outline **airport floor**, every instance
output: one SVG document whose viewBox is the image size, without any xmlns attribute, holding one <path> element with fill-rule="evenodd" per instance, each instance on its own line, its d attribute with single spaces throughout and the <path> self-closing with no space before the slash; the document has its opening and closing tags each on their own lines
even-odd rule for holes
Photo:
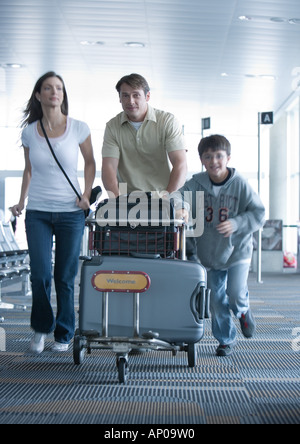
<svg viewBox="0 0 300 444">
<path fill-rule="evenodd" d="M 39 356 L 30 355 L 28 349 L 32 335 L 30 328 L 30 299 L 17 296 L 16 287 L 7 288 L 3 300 L 28 304 L 28 311 L 9 311 L 0 313 L 5 319 L 0 330 L 2 345 L 5 336 L 6 351 L 0 353 L 0 424 L 7 424 L 131 424 L 173 425 L 186 424 L 299 424 L 300 420 L 300 276 L 292 274 L 274 275 L 263 275 L 264 284 L 257 284 L 254 274 L 250 276 L 250 284 L 252 307 L 257 323 L 257 333 L 254 339 L 246 340 L 239 332 L 239 339 L 235 354 L 227 358 L 215 357 L 216 342 L 212 336 L 210 321 L 206 322 L 205 338 L 197 345 L 198 351 L 197 366 L 193 369 L 188 368 L 186 354 L 181 352 L 174 358 L 170 352 L 150 352 L 129 357 L 129 376 L 126 384 L 119 384 L 114 353 L 107 351 L 94 351 L 85 360 L 82 366 L 76 367 L 73 362 L 72 349 L 60 355 L 51 353 L 50 349 L 53 337 L 47 339 L 45 352 Z"/>
</svg>

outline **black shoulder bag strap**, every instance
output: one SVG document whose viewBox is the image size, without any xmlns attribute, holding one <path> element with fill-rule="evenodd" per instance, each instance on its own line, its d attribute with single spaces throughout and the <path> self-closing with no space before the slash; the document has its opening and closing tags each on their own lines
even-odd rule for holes
<svg viewBox="0 0 300 444">
<path fill-rule="evenodd" d="M 41 128 L 51 152 L 57 164 L 61 170 L 72 188 L 79 200 L 81 200 L 81 196 L 80 195 L 72 183 L 64 169 L 57 158 L 52 147 L 48 137 L 41 119 L 40 122 Z"/>
</svg>

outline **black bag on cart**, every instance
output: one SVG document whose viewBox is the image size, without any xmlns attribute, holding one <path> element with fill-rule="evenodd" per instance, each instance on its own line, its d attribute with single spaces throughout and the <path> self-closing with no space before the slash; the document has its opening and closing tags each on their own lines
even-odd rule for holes
<svg viewBox="0 0 300 444">
<path fill-rule="evenodd" d="M 92 250 L 95 250 L 102 255 L 125 255 L 129 256 L 134 254 L 159 255 L 165 258 L 174 256 L 179 249 L 179 232 L 174 223 L 174 206 L 167 200 L 154 198 L 151 193 L 132 193 L 131 195 L 121 196 L 115 199 L 109 199 L 105 200 L 98 205 L 96 213 L 97 226 L 92 241 Z"/>
</svg>

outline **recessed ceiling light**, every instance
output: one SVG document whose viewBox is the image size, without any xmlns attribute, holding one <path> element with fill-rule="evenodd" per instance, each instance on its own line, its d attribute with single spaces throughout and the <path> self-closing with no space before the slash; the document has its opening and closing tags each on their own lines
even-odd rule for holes
<svg viewBox="0 0 300 444">
<path fill-rule="evenodd" d="M 241 16 L 239 16 L 239 20 L 244 21 L 251 21 L 252 19 L 252 17 L 243 15 Z"/>
<path fill-rule="evenodd" d="M 81 41 L 80 44 L 84 46 L 103 46 L 105 43 L 102 41 L 92 41 L 84 40 L 86 41 Z"/>
<path fill-rule="evenodd" d="M 23 67 L 23 65 L 15 63 L 5 63 L 7 64 L 2 64 L 1 67 L 8 69 L 19 69 Z"/>
<path fill-rule="evenodd" d="M 225 72 L 223 72 L 222 74 L 221 72 L 221 77 L 229 77 L 229 74 Z"/>
<path fill-rule="evenodd" d="M 275 23 L 283 23 L 287 22 L 287 19 L 286 18 L 278 17 L 271 17 L 270 20 L 271 21 Z"/>
<path fill-rule="evenodd" d="M 269 22 L 276 23 L 288 23 L 292 25 L 300 25 L 300 18 L 294 18 L 290 19 L 283 17 L 279 17 L 273 16 L 275 17 L 262 16 L 258 16 L 254 15 L 252 16 L 242 15 L 237 18 L 241 21 L 245 21 L 245 22 L 249 21 L 265 23 Z"/>
<path fill-rule="evenodd" d="M 135 48 L 144 48 L 146 45 L 144 43 L 140 42 L 127 42 L 123 45 L 126 47 Z"/>
<path fill-rule="evenodd" d="M 269 75 L 263 74 L 264 75 L 259 75 L 258 77 L 263 80 L 270 80 L 274 81 L 277 80 L 277 77 L 273 75 Z"/>
<path fill-rule="evenodd" d="M 263 74 L 258 75 L 254 74 L 246 74 L 245 77 L 248 78 L 262 80 L 270 80 L 274 81 L 277 80 L 277 77 L 273 75 Z"/>
</svg>

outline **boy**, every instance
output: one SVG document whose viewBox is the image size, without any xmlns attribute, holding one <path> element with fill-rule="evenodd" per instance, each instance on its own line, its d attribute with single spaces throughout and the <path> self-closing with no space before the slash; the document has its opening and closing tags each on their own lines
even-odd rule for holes
<svg viewBox="0 0 300 444">
<path fill-rule="evenodd" d="M 206 267 L 208 274 L 208 286 L 211 290 L 211 309 L 213 334 L 218 341 L 217 356 L 228 356 L 233 353 L 237 334 L 230 310 L 239 318 L 243 335 L 248 339 L 254 335 L 256 326 L 250 309 L 248 288 L 247 283 L 253 248 L 252 234 L 264 226 L 265 209 L 260 199 L 245 180 L 232 168 L 228 168 L 231 154 L 231 146 L 228 140 L 223 136 L 215 135 L 201 140 L 198 148 L 201 161 L 207 171 L 196 175 L 180 190 L 183 196 L 185 191 L 190 191 L 189 195 L 193 196 L 192 209 L 196 208 L 196 191 L 204 191 L 204 234 L 196 239 L 197 247 L 197 253 L 202 265 Z M 187 218 L 187 211 L 182 209 L 182 216 Z"/>
</svg>

